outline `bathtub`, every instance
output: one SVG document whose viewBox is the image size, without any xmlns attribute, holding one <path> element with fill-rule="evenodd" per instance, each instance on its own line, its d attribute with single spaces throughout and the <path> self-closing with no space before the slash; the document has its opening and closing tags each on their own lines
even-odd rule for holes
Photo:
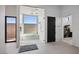
<svg viewBox="0 0 79 59">
<path fill-rule="evenodd" d="M 36 34 L 32 33 L 34 34 L 21 34 L 22 39 L 21 37 L 20 42 L 20 46 L 26 45 L 35 44 L 41 41 L 39 41 L 39 36 L 40 35 Z"/>
<path fill-rule="evenodd" d="M 34 33 L 30 33 L 32 34 L 24 34 L 22 35 L 22 39 L 25 40 L 30 39 L 28 40 L 33 39 L 39 39 L 39 35 Z"/>
</svg>

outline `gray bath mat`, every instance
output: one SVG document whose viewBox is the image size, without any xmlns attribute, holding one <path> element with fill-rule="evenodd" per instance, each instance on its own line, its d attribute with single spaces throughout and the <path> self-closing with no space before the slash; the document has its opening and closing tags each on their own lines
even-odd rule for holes
<svg viewBox="0 0 79 59">
<path fill-rule="evenodd" d="M 31 44 L 33 45 L 29 45 L 21 46 L 19 52 L 19 53 L 28 51 L 37 50 L 38 48 L 36 44 Z"/>
</svg>

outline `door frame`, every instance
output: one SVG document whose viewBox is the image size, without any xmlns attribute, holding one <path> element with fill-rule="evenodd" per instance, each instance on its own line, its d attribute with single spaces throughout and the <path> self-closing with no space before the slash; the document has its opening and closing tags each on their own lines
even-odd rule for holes
<svg viewBox="0 0 79 59">
<path fill-rule="evenodd" d="M 17 17 L 15 16 L 5 16 L 5 43 L 7 43 L 16 42 L 17 41 Z M 16 31 L 15 35 L 16 39 L 15 41 L 11 41 L 7 42 L 7 17 L 9 17 L 16 18 L 16 28 L 15 33 Z"/>
</svg>

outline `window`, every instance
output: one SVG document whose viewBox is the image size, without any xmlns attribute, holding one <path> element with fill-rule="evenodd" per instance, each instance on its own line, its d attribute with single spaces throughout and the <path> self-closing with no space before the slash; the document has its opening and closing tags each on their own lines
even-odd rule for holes
<svg viewBox="0 0 79 59">
<path fill-rule="evenodd" d="M 14 17 L 7 17 L 7 23 L 16 23 L 16 18 Z"/>
<path fill-rule="evenodd" d="M 17 27 L 16 29 L 17 23 L 17 21 L 15 16 L 5 16 L 5 35 L 6 33 L 5 37 L 6 39 L 5 40 L 6 44 L 8 42 L 15 42 L 16 40 L 16 36 L 17 38 L 16 34 L 17 32 L 16 31 Z"/>
<path fill-rule="evenodd" d="M 38 17 L 36 16 L 28 15 L 24 15 L 23 18 L 24 27 L 23 25 L 24 29 L 24 33 L 37 33 L 37 27 L 38 29 L 37 25 L 37 21 Z"/>
<path fill-rule="evenodd" d="M 24 15 L 23 19 L 24 17 L 24 24 L 37 24 L 37 16 L 28 16 Z"/>
</svg>

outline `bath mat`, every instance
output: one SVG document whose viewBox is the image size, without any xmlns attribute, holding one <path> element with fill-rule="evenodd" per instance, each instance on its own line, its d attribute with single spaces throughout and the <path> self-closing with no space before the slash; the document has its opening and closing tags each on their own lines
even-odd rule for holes
<svg viewBox="0 0 79 59">
<path fill-rule="evenodd" d="M 19 52 L 20 53 L 30 51 L 34 50 L 38 50 L 38 48 L 36 44 L 31 44 L 33 45 L 29 45 L 21 46 Z"/>
</svg>

